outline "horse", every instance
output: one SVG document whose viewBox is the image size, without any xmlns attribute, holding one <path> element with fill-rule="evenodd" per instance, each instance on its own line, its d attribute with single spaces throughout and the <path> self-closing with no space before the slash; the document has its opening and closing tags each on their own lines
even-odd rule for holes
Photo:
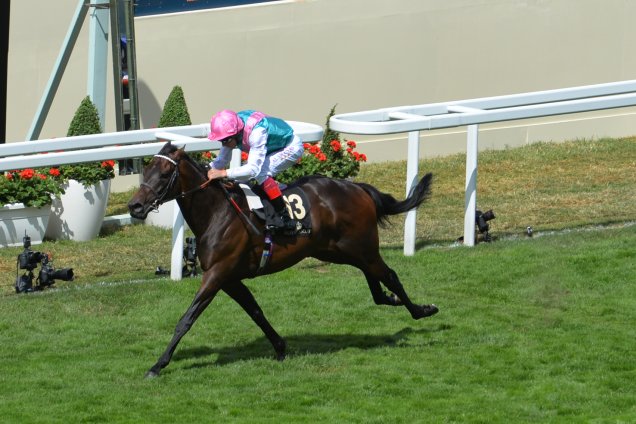
<svg viewBox="0 0 636 424">
<path fill-rule="evenodd" d="M 221 290 L 237 302 L 261 329 L 273 347 L 276 360 L 284 360 L 286 355 L 286 342 L 273 328 L 243 280 L 281 271 L 308 257 L 331 263 L 351 265 L 361 270 L 365 277 L 375 305 L 405 306 L 412 318 L 416 320 L 436 314 L 439 309 L 433 304 L 418 305 L 411 301 L 397 275 L 383 260 L 379 251 L 378 225 L 385 224 L 389 216 L 399 214 L 418 207 L 429 196 L 432 174 L 428 173 L 418 183 L 404 201 L 399 201 L 369 184 L 316 176 L 302 177 L 292 185 L 301 188 L 309 200 L 312 231 L 307 236 L 275 234 L 270 238 L 276 247 L 266 266 L 262 268 L 265 226 L 249 208 L 245 196 L 237 185 L 221 180 L 208 180 L 205 166 L 191 158 L 184 149 L 167 142 L 144 169 L 142 183 L 127 205 L 131 216 L 142 220 L 162 203 L 176 199 L 186 221 L 195 236 L 197 254 L 203 274 L 201 284 L 192 302 L 177 324 L 172 338 L 164 352 L 148 371 L 145 377 L 157 377 L 169 363 L 178 344 L 197 319 Z M 381 283 L 390 290 L 390 294 L 383 290 Z"/>
</svg>

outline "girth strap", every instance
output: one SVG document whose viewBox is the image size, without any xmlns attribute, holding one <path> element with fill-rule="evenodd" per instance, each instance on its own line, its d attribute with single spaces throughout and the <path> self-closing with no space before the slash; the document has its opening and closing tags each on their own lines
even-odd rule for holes
<svg viewBox="0 0 636 424">
<path fill-rule="evenodd" d="M 257 274 L 261 274 L 269 262 L 273 252 L 273 248 L 274 246 L 270 231 L 266 231 L 265 234 L 264 245 L 259 267 L 257 270 Z"/>
</svg>

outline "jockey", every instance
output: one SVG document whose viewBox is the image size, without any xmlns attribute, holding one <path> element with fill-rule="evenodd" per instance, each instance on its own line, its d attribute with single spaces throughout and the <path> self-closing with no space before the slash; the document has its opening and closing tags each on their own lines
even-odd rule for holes
<svg viewBox="0 0 636 424">
<path fill-rule="evenodd" d="M 269 199 L 278 217 L 275 223 L 268 225 L 267 229 L 288 231 L 297 229 L 297 222 L 291 218 L 277 182 L 274 180 L 274 176 L 295 164 L 303 154 L 303 146 L 299 137 L 293 133 L 292 127 L 283 120 L 252 110 L 236 112 L 229 110 L 222 110 L 211 117 L 209 140 L 220 141 L 222 146 L 216 159 L 212 162 L 207 177 L 211 180 L 225 177 L 246 182 L 254 179 L 257 185 L 251 184 L 253 189 L 260 197 Z M 231 157 L 232 149 L 238 148 L 249 155 L 245 164 L 236 168 L 226 169 Z"/>
</svg>

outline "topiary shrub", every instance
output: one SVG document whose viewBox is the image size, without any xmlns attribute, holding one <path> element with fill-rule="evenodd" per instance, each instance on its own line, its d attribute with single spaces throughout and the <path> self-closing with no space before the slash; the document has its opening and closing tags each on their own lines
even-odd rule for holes
<svg viewBox="0 0 636 424">
<path fill-rule="evenodd" d="M 165 103 L 159 120 L 158 127 L 162 127 L 187 126 L 192 124 L 189 112 L 187 107 L 183 90 L 179 85 L 173 87 Z M 210 151 L 206 152 L 194 152 L 189 155 L 193 158 L 198 161 L 207 163 L 212 159 L 213 155 Z M 144 160 L 144 164 L 148 164 L 152 158 L 147 156 Z"/>
<path fill-rule="evenodd" d="M 192 125 L 191 119 L 188 110 L 182 88 L 179 86 L 174 86 L 165 102 L 163 110 L 159 120 L 158 127 L 185 126 Z"/>
<path fill-rule="evenodd" d="M 92 186 L 102 180 L 114 178 L 114 166 L 115 164 L 113 160 L 106 160 L 108 161 L 84 163 L 60 166 L 59 169 L 61 178 L 65 180 L 73 179 L 81 183 L 86 187 Z M 102 133 L 97 109 L 87 95 L 81 102 L 73 117 L 68 129 L 67 136 L 76 136 Z"/>
</svg>

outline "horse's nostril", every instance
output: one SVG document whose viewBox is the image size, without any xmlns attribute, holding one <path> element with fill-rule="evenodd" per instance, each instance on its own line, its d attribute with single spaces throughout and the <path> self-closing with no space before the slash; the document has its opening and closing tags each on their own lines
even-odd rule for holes
<svg viewBox="0 0 636 424">
<path fill-rule="evenodd" d="M 143 210 L 143 206 L 138 202 L 130 202 L 132 203 L 128 203 L 128 208 L 130 213 L 133 214 L 140 214 Z"/>
</svg>

